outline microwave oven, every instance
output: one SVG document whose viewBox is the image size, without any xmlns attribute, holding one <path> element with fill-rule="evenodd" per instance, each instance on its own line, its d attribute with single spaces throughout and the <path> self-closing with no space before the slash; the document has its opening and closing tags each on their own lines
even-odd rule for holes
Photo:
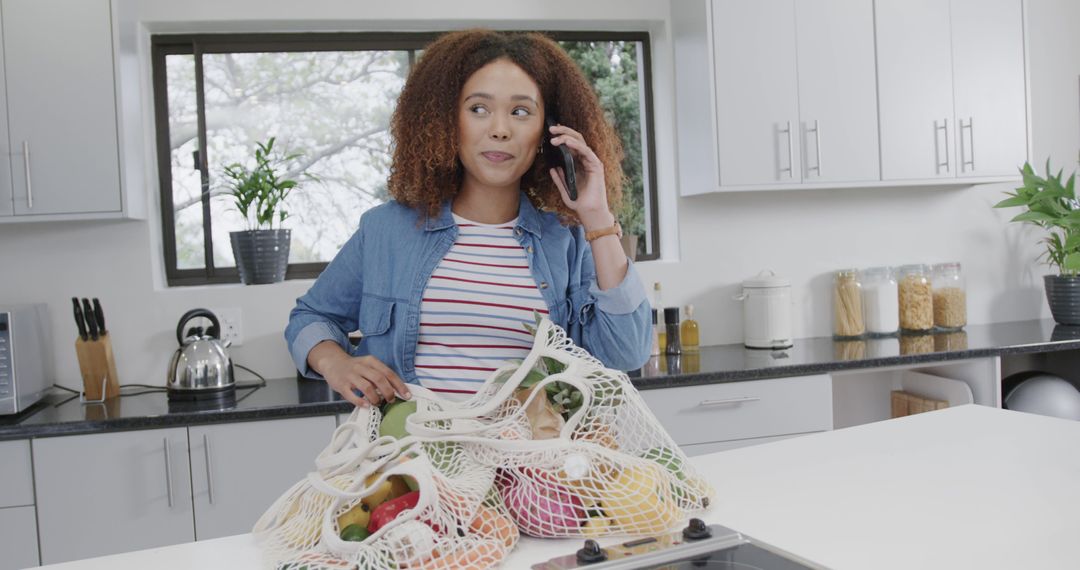
<svg viewBox="0 0 1080 570">
<path fill-rule="evenodd" d="M 0 414 L 14 414 L 25 410 L 43 398 L 54 381 L 53 367 L 50 351 L 51 339 L 47 306 L 43 304 L 29 304 L 7 305 L 0 304 Z"/>
</svg>

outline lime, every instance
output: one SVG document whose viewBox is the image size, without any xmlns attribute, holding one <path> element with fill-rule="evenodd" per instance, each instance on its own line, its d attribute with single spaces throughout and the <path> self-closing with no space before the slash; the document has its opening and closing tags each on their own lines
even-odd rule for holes
<svg viewBox="0 0 1080 570">
<path fill-rule="evenodd" d="M 340 537 L 343 541 L 361 542 L 368 538 L 370 534 L 366 528 L 358 524 L 351 524 L 342 529 Z"/>
</svg>

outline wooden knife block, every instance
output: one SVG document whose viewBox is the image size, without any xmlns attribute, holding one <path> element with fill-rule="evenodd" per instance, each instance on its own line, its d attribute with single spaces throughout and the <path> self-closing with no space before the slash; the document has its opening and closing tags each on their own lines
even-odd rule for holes
<svg viewBox="0 0 1080 570">
<path fill-rule="evenodd" d="M 114 357 L 108 333 L 100 336 L 98 340 L 88 340 L 76 339 L 75 346 L 84 387 L 84 396 L 86 400 L 102 400 L 119 396 L 120 390 Z"/>
</svg>

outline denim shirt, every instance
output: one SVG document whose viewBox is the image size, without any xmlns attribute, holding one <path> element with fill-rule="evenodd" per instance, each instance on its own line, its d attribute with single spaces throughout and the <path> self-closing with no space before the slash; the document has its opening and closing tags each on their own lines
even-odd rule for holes
<svg viewBox="0 0 1080 570">
<path fill-rule="evenodd" d="M 361 218 L 359 227 L 291 312 L 285 337 L 297 368 L 305 377 L 322 378 L 306 364 L 309 351 L 318 343 L 331 339 L 355 356 L 370 354 L 390 367 L 406 382 L 416 384 L 415 357 L 419 328 L 421 298 L 433 271 L 454 243 L 458 233 L 448 201 L 437 218 L 421 219 L 417 211 L 393 200 L 369 210 Z M 527 197 L 522 193 L 514 235 L 525 250 L 532 275 L 549 310 L 549 318 L 567 331 L 573 341 L 613 369 L 630 370 L 641 367 L 649 358 L 651 346 L 651 312 L 644 288 L 632 262 L 621 284 L 604 291 L 599 290 L 591 249 L 580 226 L 564 227 L 552 212 L 538 212 Z M 350 348 L 347 333 L 359 329 L 364 338 L 356 348 Z"/>
</svg>

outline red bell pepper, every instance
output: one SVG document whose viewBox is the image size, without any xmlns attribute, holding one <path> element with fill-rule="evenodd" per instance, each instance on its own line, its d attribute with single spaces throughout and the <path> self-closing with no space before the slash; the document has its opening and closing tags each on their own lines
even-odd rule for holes
<svg viewBox="0 0 1080 570">
<path fill-rule="evenodd" d="M 385 502 L 379 505 L 372 511 L 367 529 L 369 532 L 374 533 L 398 516 L 402 512 L 413 508 L 417 505 L 420 493 L 417 491 L 412 491 L 394 499 Z"/>
</svg>

